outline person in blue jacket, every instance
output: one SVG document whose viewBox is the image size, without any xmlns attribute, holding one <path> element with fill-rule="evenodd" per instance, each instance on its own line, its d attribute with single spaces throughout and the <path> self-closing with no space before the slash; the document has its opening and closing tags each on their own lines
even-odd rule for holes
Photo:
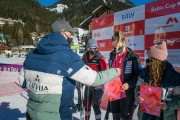
<svg viewBox="0 0 180 120">
<path fill-rule="evenodd" d="M 35 50 L 28 54 L 25 60 L 23 65 L 24 69 L 20 75 L 19 78 L 21 85 L 26 87 L 28 94 L 29 98 L 27 104 L 27 119 L 32 120 L 72 120 L 72 113 L 74 112 L 73 107 L 73 99 L 74 95 L 75 83 L 77 81 L 89 86 L 98 86 L 103 84 L 111 80 L 120 75 L 120 69 L 112 68 L 104 71 L 98 72 L 94 71 L 84 63 L 78 55 L 71 50 L 70 45 L 72 41 L 71 37 L 73 30 L 69 23 L 66 20 L 58 19 L 51 25 L 52 33 L 49 34 L 42 38 Z"/>
</svg>

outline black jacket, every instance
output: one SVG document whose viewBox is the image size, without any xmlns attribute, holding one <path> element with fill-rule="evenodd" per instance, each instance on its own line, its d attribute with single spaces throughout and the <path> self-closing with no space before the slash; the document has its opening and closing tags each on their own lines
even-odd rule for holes
<svg viewBox="0 0 180 120">
<path fill-rule="evenodd" d="M 127 83 L 129 84 L 129 88 L 130 89 L 126 90 L 126 94 L 134 94 L 134 89 L 136 85 L 137 79 L 138 81 L 138 76 L 140 72 L 140 71 L 142 68 L 140 63 L 139 56 L 133 52 L 130 48 L 127 47 L 126 50 L 127 48 L 127 54 L 123 63 L 124 63 L 123 74 L 122 72 L 123 76 L 123 83 Z M 114 49 L 110 54 L 109 65 L 109 67 L 112 67 L 112 64 L 114 59 L 116 55 L 116 53 Z"/>
</svg>

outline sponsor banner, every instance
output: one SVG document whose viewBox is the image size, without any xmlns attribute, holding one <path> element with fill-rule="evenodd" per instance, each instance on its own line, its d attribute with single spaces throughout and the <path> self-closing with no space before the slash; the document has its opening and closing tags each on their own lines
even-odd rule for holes
<svg viewBox="0 0 180 120">
<path fill-rule="evenodd" d="M 15 72 L 20 72 L 20 71 L 23 66 L 24 65 L 12 64 L 6 64 L 0 63 L 0 71 L 4 71 Z"/>
<path fill-rule="evenodd" d="M 97 18 L 93 19 L 92 22 L 92 30 L 101 28 L 113 26 L 114 24 L 114 14 L 111 14 Z"/>
<path fill-rule="evenodd" d="M 107 64 L 109 59 L 110 53 L 112 51 L 100 51 L 101 55 L 104 56 L 104 57 L 106 61 Z"/>
<path fill-rule="evenodd" d="M 168 56 L 167 60 L 171 63 L 172 63 L 174 67 L 180 67 L 180 61 L 179 63 L 180 59 L 180 49 L 168 49 Z"/>
<path fill-rule="evenodd" d="M 98 46 L 98 50 L 101 51 L 112 51 L 113 49 L 111 42 L 111 39 L 106 39 L 108 40 L 97 40 Z"/>
<path fill-rule="evenodd" d="M 115 26 L 114 30 L 116 31 L 120 31 L 127 37 L 131 36 L 144 35 L 144 20 L 139 20 L 141 21 L 132 22 L 124 24 L 118 25 Z"/>
<path fill-rule="evenodd" d="M 145 22 L 145 34 L 163 33 L 165 32 L 180 31 L 180 13 L 175 13 L 177 14 L 173 14 L 160 17 L 150 19 L 146 19 Z"/>
<path fill-rule="evenodd" d="M 140 35 L 142 36 L 138 36 L 126 37 L 127 46 L 133 50 L 144 50 L 144 35 Z"/>
<path fill-rule="evenodd" d="M 180 12 L 180 0 L 165 0 L 163 1 L 164 0 L 157 2 L 153 2 L 149 4 L 146 4 L 145 7 L 145 17 L 146 19 L 150 18 L 159 17 L 157 16 L 162 16 L 170 14 L 172 14 Z"/>
<path fill-rule="evenodd" d="M 144 59 L 144 50 L 133 50 L 133 52 L 137 54 L 139 57 Z"/>
<path fill-rule="evenodd" d="M 145 35 L 145 48 L 146 50 L 153 45 L 158 43 L 162 41 L 165 41 L 167 44 L 167 48 L 170 49 L 180 49 L 180 31 L 176 32 L 169 32 L 164 35 L 160 34 Z M 163 35 L 162 36 L 162 37 L 159 36 Z"/>
<path fill-rule="evenodd" d="M 144 55 L 145 57 L 144 52 L 144 50 L 133 50 L 134 52 L 135 53 L 139 56 L 141 63 L 142 66 L 144 66 L 144 62 L 145 60 Z"/>
<path fill-rule="evenodd" d="M 144 20 L 145 16 L 145 6 L 143 5 L 141 6 L 135 7 L 130 9 L 121 11 L 114 13 L 114 24 L 116 25 L 132 22 L 142 20 Z"/>
<path fill-rule="evenodd" d="M 112 27 L 101 28 L 103 29 L 97 29 L 92 31 L 92 37 L 96 40 L 100 40 L 111 39 L 114 33 L 114 26 L 110 26 Z"/>
<path fill-rule="evenodd" d="M 179 63 L 180 59 L 180 49 L 168 49 L 168 56 L 167 60 L 174 66 L 172 67 L 180 68 L 180 61 Z M 148 58 L 147 54 L 147 50 L 146 49 L 144 55 L 145 55 L 144 59 L 147 59 Z"/>
<path fill-rule="evenodd" d="M 147 52 L 147 50 L 144 50 L 144 59 L 146 63 L 146 59 L 148 59 Z"/>
</svg>

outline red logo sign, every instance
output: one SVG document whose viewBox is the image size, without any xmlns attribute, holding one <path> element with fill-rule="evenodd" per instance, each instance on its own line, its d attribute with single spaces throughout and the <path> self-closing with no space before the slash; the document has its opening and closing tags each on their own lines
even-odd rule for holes
<svg viewBox="0 0 180 120">
<path fill-rule="evenodd" d="M 149 4 L 146 4 L 145 7 L 145 17 L 146 19 L 151 18 L 162 16 L 170 14 L 179 13 L 180 11 L 180 1 L 178 0 L 165 0 L 167 1 L 161 0 L 163 1 L 153 2 Z"/>
<path fill-rule="evenodd" d="M 126 37 L 132 36 L 143 35 L 144 33 L 144 20 L 140 20 L 142 21 L 137 21 L 124 24 L 118 25 L 116 25 L 114 30 L 117 31 L 121 31 L 125 36 Z"/>
<path fill-rule="evenodd" d="M 105 39 L 107 40 L 100 40 L 96 41 L 98 42 L 98 50 L 101 51 L 109 51 L 113 50 L 111 43 L 111 40 L 109 39 Z"/>
<path fill-rule="evenodd" d="M 166 23 L 166 24 L 173 23 L 173 22 L 178 23 L 178 19 L 177 18 L 173 18 L 172 17 L 168 18 L 167 22 Z"/>
<path fill-rule="evenodd" d="M 100 37 L 100 33 L 94 33 L 94 38 L 99 37 Z"/>
<path fill-rule="evenodd" d="M 106 27 L 109 27 L 114 25 L 114 14 L 108 14 L 110 15 L 103 16 L 92 20 L 92 27 L 93 31 L 94 29 L 98 29 Z"/>
<path fill-rule="evenodd" d="M 105 23 L 105 18 L 101 19 L 103 20 L 97 19 L 96 18 L 95 23 L 98 24 L 99 24 L 99 26 L 103 27 Z"/>
<path fill-rule="evenodd" d="M 167 44 L 168 49 L 179 49 L 180 43 L 180 33 L 179 31 L 177 32 L 167 32 L 165 37 L 164 37 L 160 39 L 155 39 L 154 40 L 155 36 L 154 34 L 149 35 L 145 35 L 145 48 L 146 50 L 153 45 L 158 43 L 162 41 L 165 41 Z"/>
<path fill-rule="evenodd" d="M 161 30 L 162 33 L 166 31 L 163 29 L 168 28 L 175 27 L 174 23 L 175 24 L 178 23 L 178 19 L 174 17 L 175 18 L 169 17 L 167 20 L 165 25 L 156 27 L 156 30 Z"/>
</svg>

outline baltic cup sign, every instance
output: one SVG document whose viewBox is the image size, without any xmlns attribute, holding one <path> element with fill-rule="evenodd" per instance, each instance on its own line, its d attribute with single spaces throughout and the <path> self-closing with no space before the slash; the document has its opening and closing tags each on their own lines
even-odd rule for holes
<svg viewBox="0 0 180 120">
<path fill-rule="evenodd" d="M 111 43 L 111 39 L 115 31 L 120 31 L 124 34 L 126 38 L 127 46 L 133 50 L 137 54 L 138 54 L 141 60 L 141 64 L 145 66 L 145 61 L 147 58 L 147 50 L 153 45 L 163 41 L 167 42 L 168 54 L 168 61 L 172 63 L 174 67 L 180 70 L 180 13 L 180 0 L 163 0 L 161 1 L 155 2 L 121 11 L 117 12 L 113 14 L 103 16 L 92 20 L 92 37 L 96 40 L 98 44 L 98 48 L 101 53 L 105 58 L 107 63 L 108 63 L 110 51 L 114 50 L 113 49 Z M 141 105 L 141 109 L 146 112 L 155 115 L 159 116 L 161 110 L 157 107 L 153 107 L 154 103 L 144 103 Z M 108 93 L 104 93 L 102 100 L 101 107 L 106 108 L 107 103 L 107 99 Z M 161 99 L 152 101 L 155 103 Z M 159 97 L 160 93 L 155 95 Z M 145 109 L 147 105 L 150 108 Z"/>
<path fill-rule="evenodd" d="M 113 48 L 112 49 L 111 41 L 112 35 L 113 35 L 115 31 L 120 31 L 125 35 L 127 42 L 127 46 L 136 52 L 140 57 L 142 65 L 145 65 L 145 60 L 147 57 L 146 52 L 149 47 L 162 41 L 165 41 L 167 44 L 169 56 L 168 55 L 168 60 L 173 63 L 174 68 L 175 67 L 180 67 L 179 57 L 176 56 L 180 56 L 180 0 L 164 0 L 156 2 L 155 2 L 121 11 L 94 19 L 92 21 L 92 36 L 96 41 L 97 39 L 99 49 L 101 53 L 105 54 L 105 56 L 109 56 L 108 55 Z M 108 59 L 106 59 L 107 61 L 108 63 Z"/>
</svg>

